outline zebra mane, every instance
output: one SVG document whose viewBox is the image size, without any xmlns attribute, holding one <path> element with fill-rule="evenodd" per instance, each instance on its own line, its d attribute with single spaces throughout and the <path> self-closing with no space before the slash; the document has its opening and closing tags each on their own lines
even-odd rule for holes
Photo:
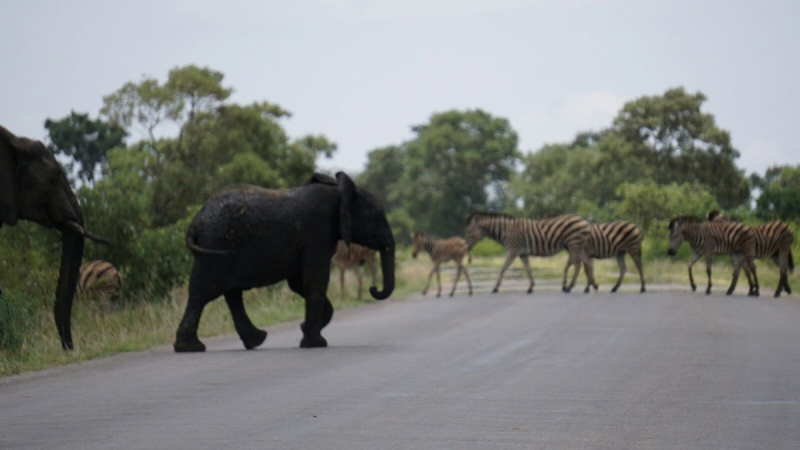
<svg viewBox="0 0 800 450">
<path fill-rule="evenodd" d="M 702 222 L 705 220 L 693 215 L 686 215 L 682 216 L 678 216 L 671 219 L 668 226 L 668 229 L 671 230 L 673 229 L 676 223 L 697 223 Z"/>
<path fill-rule="evenodd" d="M 414 236 L 418 236 L 422 238 L 424 240 L 438 240 L 439 238 L 438 236 L 421 231 L 414 231 L 413 234 Z"/>
<path fill-rule="evenodd" d="M 712 210 L 707 213 L 706 218 L 709 221 L 738 222 L 740 222 L 736 218 L 723 213 L 718 210 Z"/>
<path fill-rule="evenodd" d="M 474 218 L 494 217 L 495 218 L 515 219 L 517 218 L 509 214 L 496 212 L 474 212 L 469 215 L 466 222 L 467 224 L 471 223 Z"/>
</svg>

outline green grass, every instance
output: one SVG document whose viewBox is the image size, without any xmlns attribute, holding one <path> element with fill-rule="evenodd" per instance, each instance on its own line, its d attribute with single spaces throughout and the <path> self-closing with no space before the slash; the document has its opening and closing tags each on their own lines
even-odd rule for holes
<svg viewBox="0 0 800 450">
<path fill-rule="evenodd" d="M 0 376 L 42 369 L 120 353 L 171 344 L 187 298 L 186 288 L 182 287 L 173 291 L 168 300 L 130 302 L 107 311 L 97 302 L 76 298 L 73 314 L 74 351 L 65 352 L 61 349 L 49 304 L 45 308 L 42 302 L 29 302 L 4 292 L 4 299 L 11 297 L 13 302 L 0 303 L 0 340 L 3 333 L 4 314 L 25 314 L 27 331 L 6 334 L 20 340 L 7 347 L 11 349 L 0 354 Z M 272 287 L 252 290 L 245 293 L 245 305 L 252 320 L 258 327 L 267 327 L 272 324 L 301 318 L 304 313 L 304 301 L 287 289 L 284 282 Z M 403 250 L 397 254 L 396 289 L 391 297 L 396 300 L 422 291 L 433 264 L 425 254 L 414 260 Z M 674 258 L 644 262 L 645 279 L 648 284 L 669 284 L 688 290 L 687 259 Z M 201 338 L 235 332 L 225 301 L 218 299 L 206 306 L 198 332 Z M 339 294 L 338 273 L 334 270 L 331 277 L 329 295 L 336 311 L 373 301 L 367 291 L 369 283 L 365 276 L 363 301 L 356 301 L 355 274 L 347 272 L 347 290 L 344 298 Z M 530 258 L 535 279 L 561 279 L 566 261 L 566 253 L 547 258 Z M 762 296 L 771 296 L 778 282 L 778 270 L 771 262 L 758 261 L 758 270 Z M 608 290 L 619 275 L 616 260 L 598 260 L 595 265 L 595 273 L 602 290 Z M 713 265 L 713 280 L 717 294 L 730 283 L 731 268 L 726 259 L 720 258 Z M 486 271 L 493 282 L 506 258 L 502 256 L 475 257 L 474 253 L 471 268 L 496 268 L 498 272 Z M 623 284 L 638 284 L 638 274 L 631 259 L 626 257 L 628 269 Z M 706 285 L 705 262 L 695 264 L 695 279 L 701 289 Z M 452 285 L 452 271 L 442 274 L 443 292 L 447 293 Z M 789 278 L 790 285 L 800 290 L 800 270 Z M 575 289 L 585 286 L 586 278 L 582 272 Z M 459 285 L 459 293 L 464 293 L 465 286 L 463 278 Z M 523 268 L 518 258 L 511 267 Z M 739 286 L 747 286 L 742 273 Z M 436 289 L 434 280 L 431 289 Z"/>
</svg>

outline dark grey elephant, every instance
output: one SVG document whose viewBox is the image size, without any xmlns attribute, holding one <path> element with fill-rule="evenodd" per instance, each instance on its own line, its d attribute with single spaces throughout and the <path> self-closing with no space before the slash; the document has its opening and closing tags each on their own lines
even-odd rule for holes
<svg viewBox="0 0 800 450">
<path fill-rule="evenodd" d="M 87 231 L 83 226 L 83 219 L 80 207 L 68 181 L 64 170 L 41 142 L 16 136 L 0 125 L 0 228 L 3 224 L 14 226 L 20 219 L 32 221 L 49 228 L 55 228 L 62 234 L 62 255 L 54 311 L 55 321 L 63 349 L 73 349 L 73 344 L 70 325 L 71 309 L 83 253 L 85 236 L 102 243 L 106 240 Z"/>
<path fill-rule="evenodd" d="M 198 339 L 197 330 L 203 309 L 209 302 L 223 294 L 232 315 L 236 329 L 246 349 L 255 348 L 264 342 L 268 333 L 253 326 L 245 311 L 242 298 L 242 291 L 287 280 L 290 288 L 306 300 L 305 320 L 301 326 L 303 337 L 299 346 L 304 348 L 328 346 L 320 332 L 333 317 L 333 308 L 327 296 L 332 256 L 340 239 L 374 249 L 380 252 L 383 276 L 383 291 L 371 286 L 370 295 L 379 300 L 387 299 L 394 289 L 394 238 L 383 209 L 372 195 L 357 187 L 345 173 L 338 172 L 335 179 L 317 173 L 303 186 L 291 189 L 273 190 L 250 185 L 231 185 L 206 201 L 187 229 L 186 241 L 195 258 L 189 281 L 189 297 L 185 313 L 178 327 L 174 348 L 176 352 L 205 351 L 205 345 Z"/>
</svg>

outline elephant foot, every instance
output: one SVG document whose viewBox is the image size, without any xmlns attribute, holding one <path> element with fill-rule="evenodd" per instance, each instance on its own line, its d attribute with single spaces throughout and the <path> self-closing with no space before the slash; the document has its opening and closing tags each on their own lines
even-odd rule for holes
<svg viewBox="0 0 800 450">
<path fill-rule="evenodd" d="M 311 337 L 309 336 L 304 336 L 300 343 L 300 348 L 322 348 L 327 347 L 327 342 L 324 337 L 320 336 Z"/>
<path fill-rule="evenodd" d="M 253 349 L 259 346 L 266 340 L 267 336 L 267 332 L 263 330 L 257 329 L 251 335 L 246 338 L 242 337 L 242 341 L 246 349 L 249 350 Z"/>
<path fill-rule="evenodd" d="M 173 346 L 176 353 L 200 352 L 204 352 L 206 350 L 206 346 L 198 340 L 194 342 L 180 342 L 176 341 Z"/>
<path fill-rule="evenodd" d="M 748 294 L 748 296 L 757 297 L 761 296 L 760 295 L 759 291 L 753 291 L 753 292 Z M 775 296 L 779 296 L 779 294 Z"/>
</svg>

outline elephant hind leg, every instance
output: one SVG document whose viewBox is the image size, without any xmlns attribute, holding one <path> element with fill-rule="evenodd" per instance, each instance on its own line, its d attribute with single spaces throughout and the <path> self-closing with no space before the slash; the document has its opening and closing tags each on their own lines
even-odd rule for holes
<svg viewBox="0 0 800 450">
<path fill-rule="evenodd" d="M 235 289 L 225 292 L 225 300 L 231 312 L 236 330 L 246 349 L 250 350 L 262 344 L 265 340 L 267 336 L 267 332 L 259 329 L 254 326 L 247 315 L 243 302 L 243 291 L 240 289 Z"/>
<path fill-rule="evenodd" d="M 192 270 L 189 285 L 189 296 L 186 307 L 185 312 L 176 332 L 176 339 L 174 343 L 174 350 L 177 352 L 200 352 L 205 351 L 205 345 L 198 339 L 197 332 L 201 316 L 204 308 L 208 303 L 221 295 L 222 291 L 209 287 L 213 285 L 214 276 L 209 275 L 213 272 L 204 269 L 202 265 L 196 261 L 195 265 Z"/>
</svg>

